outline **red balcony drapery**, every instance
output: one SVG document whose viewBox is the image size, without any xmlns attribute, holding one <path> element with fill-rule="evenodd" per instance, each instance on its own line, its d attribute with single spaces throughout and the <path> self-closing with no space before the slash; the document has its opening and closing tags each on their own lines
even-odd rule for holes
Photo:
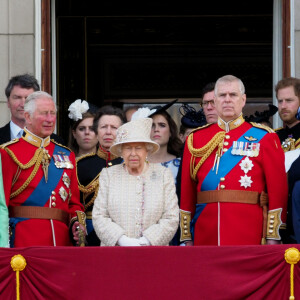
<svg viewBox="0 0 300 300">
<path fill-rule="evenodd" d="M 27 265 L 25 269 L 20 272 L 20 299 L 148 299 L 283 299 L 287 299 L 290 295 L 290 265 L 284 259 L 285 250 L 291 247 L 295 247 L 299 249 L 297 245 L 280 245 L 266 246 L 179 247 L 87 247 L 83 248 L 71 247 L 39 247 L 0 249 L 0 299 L 16 299 L 16 275 L 10 265 L 11 258 L 16 254 L 20 254 L 26 259 Z M 300 267 L 296 263 L 294 270 L 294 287 L 295 299 L 300 299 Z"/>
</svg>

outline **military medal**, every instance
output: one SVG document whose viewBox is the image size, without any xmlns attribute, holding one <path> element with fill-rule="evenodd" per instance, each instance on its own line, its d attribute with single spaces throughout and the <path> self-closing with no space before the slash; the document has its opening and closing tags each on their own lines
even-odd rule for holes
<svg viewBox="0 0 300 300">
<path fill-rule="evenodd" d="M 47 184 L 48 176 L 48 172 L 49 162 L 51 158 L 49 154 L 48 153 L 48 149 L 47 151 L 44 147 L 43 149 L 43 153 L 41 164 L 42 162 L 42 167 L 44 175 L 45 181 Z"/>
<path fill-rule="evenodd" d="M 237 141 L 233 141 L 233 146 L 232 147 L 231 154 L 236 155 L 237 154 L 237 150 L 238 146 L 237 145 Z"/>
<path fill-rule="evenodd" d="M 64 202 L 66 199 L 67 199 L 68 195 L 67 191 L 63 188 L 65 187 L 62 187 L 59 189 L 59 193 L 60 195 Z"/>
<path fill-rule="evenodd" d="M 253 149 L 252 147 L 253 151 L 253 157 L 257 157 L 259 155 L 260 143 L 253 143 Z"/>
<path fill-rule="evenodd" d="M 66 187 L 69 188 L 70 186 L 70 179 L 68 175 L 66 175 L 68 174 L 64 172 L 62 179 Z"/>
<path fill-rule="evenodd" d="M 74 166 L 73 165 L 69 158 L 69 156 L 65 155 L 63 156 L 65 164 L 65 168 L 69 169 L 73 169 Z"/>
<path fill-rule="evenodd" d="M 72 163 L 69 158 L 69 156 L 65 155 L 53 155 L 54 160 L 55 162 L 55 166 L 58 168 L 60 168 L 73 169 L 74 167 Z"/>
<path fill-rule="evenodd" d="M 245 175 L 240 177 L 242 178 L 238 181 L 240 182 L 242 187 L 245 187 L 246 190 L 247 187 L 251 187 L 251 184 L 254 182 L 251 180 L 251 176 L 249 176 Z"/>
<path fill-rule="evenodd" d="M 250 157 L 245 157 L 241 162 L 239 165 L 246 175 L 248 172 L 248 171 L 252 170 L 253 166 L 254 166 L 251 160 L 251 159 L 248 158 Z"/>
</svg>

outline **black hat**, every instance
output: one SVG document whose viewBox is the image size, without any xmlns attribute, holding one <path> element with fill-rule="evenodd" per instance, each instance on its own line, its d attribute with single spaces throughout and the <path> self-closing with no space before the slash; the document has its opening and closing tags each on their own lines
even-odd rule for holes
<svg viewBox="0 0 300 300">
<path fill-rule="evenodd" d="M 269 104 L 269 109 L 262 112 L 258 112 L 257 110 L 254 114 L 255 115 L 245 116 L 245 120 L 248 122 L 254 122 L 259 123 L 264 122 L 268 122 L 270 117 L 272 117 L 278 110 L 278 109 L 275 105 Z"/>
<path fill-rule="evenodd" d="M 203 126 L 207 124 L 206 118 L 205 116 L 202 108 L 200 108 L 198 112 L 195 109 L 195 108 L 187 104 L 183 104 L 179 109 L 179 112 L 182 114 L 181 123 L 184 127 L 191 128 L 195 128 Z"/>
<path fill-rule="evenodd" d="M 177 99 L 176 99 L 172 101 L 163 106 L 157 105 L 159 106 L 152 107 L 151 110 L 152 110 L 156 109 L 157 110 L 148 116 L 151 117 L 154 115 L 159 114 L 163 112 L 167 112 L 165 111 L 170 107 L 176 102 L 179 100 Z"/>
</svg>

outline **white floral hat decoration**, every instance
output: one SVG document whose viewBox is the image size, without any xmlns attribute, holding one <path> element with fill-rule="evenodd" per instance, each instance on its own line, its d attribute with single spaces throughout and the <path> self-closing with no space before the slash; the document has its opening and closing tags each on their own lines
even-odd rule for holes
<svg viewBox="0 0 300 300">
<path fill-rule="evenodd" d="M 82 114 L 86 113 L 89 109 L 89 105 L 87 101 L 79 99 L 77 99 L 69 106 L 68 111 L 70 112 L 68 115 L 69 118 L 76 122 L 77 121 L 82 119 Z"/>
<path fill-rule="evenodd" d="M 131 121 L 126 123 L 118 128 L 115 141 L 113 145 L 111 146 L 110 151 L 113 155 L 120 156 L 121 154 L 123 144 L 130 143 L 138 142 L 145 143 L 149 152 L 149 153 L 153 154 L 159 150 L 159 145 L 155 142 L 150 139 L 151 130 L 153 119 L 149 118 L 149 114 L 154 113 L 148 108 L 139 108 L 133 115 Z"/>
</svg>

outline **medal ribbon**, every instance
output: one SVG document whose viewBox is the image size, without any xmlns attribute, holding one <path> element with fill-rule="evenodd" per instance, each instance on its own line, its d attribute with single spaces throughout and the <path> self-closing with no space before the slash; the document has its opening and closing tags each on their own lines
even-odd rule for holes
<svg viewBox="0 0 300 300">
<path fill-rule="evenodd" d="M 216 190 L 220 181 L 220 178 L 225 177 L 246 155 L 235 155 L 231 154 L 232 147 L 230 147 L 227 152 L 226 152 L 221 156 L 219 169 L 218 170 L 218 174 L 211 169 L 203 181 L 201 187 L 201 191 Z M 237 145 L 241 145 L 240 142 L 245 143 L 249 141 L 244 136 L 252 136 L 256 138 L 255 144 L 259 142 L 267 133 L 267 131 L 256 127 L 252 127 L 240 137 L 237 141 Z"/>
</svg>

